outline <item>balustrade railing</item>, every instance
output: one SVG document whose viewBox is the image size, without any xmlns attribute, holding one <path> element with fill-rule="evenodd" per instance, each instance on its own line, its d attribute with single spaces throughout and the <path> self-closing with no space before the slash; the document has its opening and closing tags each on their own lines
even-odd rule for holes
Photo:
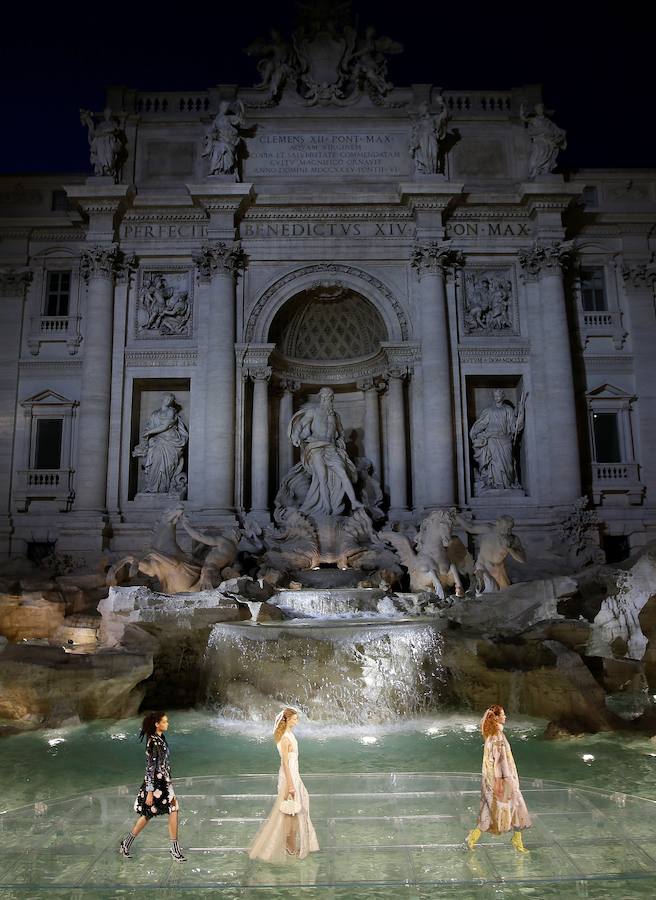
<svg viewBox="0 0 656 900">
<path fill-rule="evenodd" d="M 27 510 L 31 501 L 38 500 L 45 500 L 58 501 L 60 510 L 64 511 L 69 510 L 74 498 L 73 481 L 74 469 L 41 469 L 31 468 L 18 471 L 14 493 L 14 497 L 19 506 L 23 511 Z"/>
</svg>

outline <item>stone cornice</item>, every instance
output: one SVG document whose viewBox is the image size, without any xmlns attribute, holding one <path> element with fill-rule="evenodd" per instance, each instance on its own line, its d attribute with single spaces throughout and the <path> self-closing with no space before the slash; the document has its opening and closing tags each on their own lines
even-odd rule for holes
<svg viewBox="0 0 656 900">
<path fill-rule="evenodd" d="M 395 220 L 413 220 L 412 212 L 406 207 L 341 207 L 337 206 L 325 207 L 312 207 L 297 207 L 279 208 L 273 207 L 263 208 L 251 207 L 245 214 L 242 221 L 247 222 L 254 220 L 292 220 L 306 221 L 325 220 L 329 221 L 351 220 L 364 221 L 386 219 Z"/>
<path fill-rule="evenodd" d="M 419 277 L 425 272 L 436 274 L 446 274 L 448 270 L 464 266 L 464 256 L 460 250 L 454 248 L 451 241 L 434 241 L 417 241 L 413 247 L 410 260 L 410 265 L 417 270 Z"/>
<path fill-rule="evenodd" d="M 68 370 L 74 372 L 82 367 L 83 363 L 81 359 L 75 359 L 49 360 L 45 359 L 43 360 L 21 360 L 18 367 L 22 370 L 28 370 L 37 371 L 43 374 L 48 374 L 52 371 L 57 373 Z"/>
<path fill-rule="evenodd" d="M 486 363 L 492 364 L 501 363 L 507 363 L 518 364 L 527 363 L 529 359 L 530 349 L 528 346 L 509 347 L 473 346 L 461 346 L 458 349 L 458 355 L 461 363 L 479 364 Z"/>
<path fill-rule="evenodd" d="M 196 267 L 198 280 L 202 282 L 209 282 L 216 274 L 229 275 L 235 278 L 246 268 L 247 258 L 240 241 L 216 241 L 202 245 L 199 253 L 193 254 L 193 260 Z"/>
<path fill-rule="evenodd" d="M 29 269 L 17 269 L 6 267 L 0 268 L 0 297 L 15 297 L 24 298 L 27 290 L 33 279 L 33 272 Z"/>
</svg>

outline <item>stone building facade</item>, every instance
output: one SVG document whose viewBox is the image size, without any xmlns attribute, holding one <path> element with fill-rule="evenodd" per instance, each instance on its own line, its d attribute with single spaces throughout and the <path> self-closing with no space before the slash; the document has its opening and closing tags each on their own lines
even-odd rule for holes
<svg viewBox="0 0 656 900">
<path fill-rule="evenodd" d="M 7 176 L 0 178 L 0 284 L 2 316 L 0 551 L 5 557 L 55 542 L 57 550 L 89 558 L 143 547 L 153 522 L 171 502 L 183 502 L 192 522 L 220 526 L 246 514 L 268 521 L 281 479 L 296 459 L 286 431 L 293 412 L 325 386 L 333 387 L 351 458 L 366 458 L 383 489 L 389 520 L 419 519 L 425 510 L 455 505 L 484 520 L 509 512 L 528 546 L 547 548 L 577 499 L 586 493 L 597 510 L 610 553 L 626 552 L 656 536 L 656 319 L 654 310 L 656 171 L 582 170 L 565 177 L 539 159 L 539 91 L 534 87 L 500 91 L 442 91 L 427 85 L 391 87 L 381 61 L 335 65 L 326 51 L 342 45 L 318 32 L 306 40 L 306 68 L 263 50 L 258 88 L 222 86 L 198 93 L 144 93 L 112 89 L 107 96 L 110 142 L 100 143 L 102 119 L 87 115 L 95 176 Z M 517 429 L 505 437 L 513 471 L 506 484 L 485 478 L 472 429 L 500 391 Z M 171 472 L 156 486 L 136 448 L 166 393 L 187 436 L 179 440 Z"/>
</svg>

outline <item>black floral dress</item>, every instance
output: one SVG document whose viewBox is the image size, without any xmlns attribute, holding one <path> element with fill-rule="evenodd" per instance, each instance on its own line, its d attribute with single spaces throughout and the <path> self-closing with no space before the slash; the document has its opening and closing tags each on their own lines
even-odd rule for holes
<svg viewBox="0 0 656 900">
<path fill-rule="evenodd" d="M 178 810 L 178 806 L 172 782 L 169 758 L 170 752 L 165 736 L 156 734 L 148 738 L 146 746 L 146 768 L 145 777 L 134 804 L 135 811 L 149 819 L 160 814 L 169 814 Z M 151 806 L 146 805 L 147 793 L 153 791 L 153 802 Z"/>
</svg>

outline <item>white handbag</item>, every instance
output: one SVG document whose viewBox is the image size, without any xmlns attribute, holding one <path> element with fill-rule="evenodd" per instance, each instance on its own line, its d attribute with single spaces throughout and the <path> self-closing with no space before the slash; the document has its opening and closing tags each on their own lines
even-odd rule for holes
<svg viewBox="0 0 656 900">
<path fill-rule="evenodd" d="M 295 815 L 301 811 L 301 804 L 299 799 L 288 797 L 280 802 L 280 810 L 283 814 L 290 815 Z"/>
</svg>

